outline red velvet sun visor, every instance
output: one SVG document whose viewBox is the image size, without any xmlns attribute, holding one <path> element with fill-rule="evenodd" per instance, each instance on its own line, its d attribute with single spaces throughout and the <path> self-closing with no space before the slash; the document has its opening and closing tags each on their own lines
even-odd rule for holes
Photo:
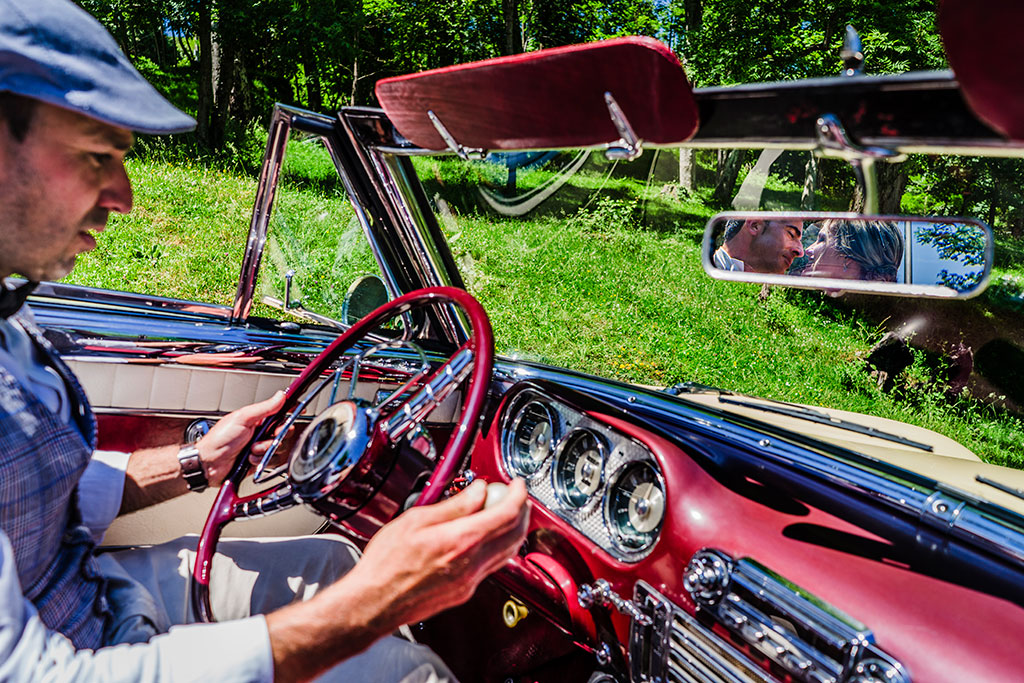
<svg viewBox="0 0 1024 683">
<path fill-rule="evenodd" d="M 1024 3 L 1019 0 L 942 0 L 939 13 L 939 26 L 949 64 L 960 83 L 962 93 L 973 111 L 985 122 L 999 132 L 1015 140 L 1024 140 L 1024 62 L 1021 58 L 1020 32 L 1024 22 Z"/>
<path fill-rule="evenodd" d="M 555 48 L 380 80 L 376 85 L 377 99 L 400 133 L 419 147 L 436 151 L 448 148 L 426 113 L 432 110 L 455 140 L 464 147 L 493 150 L 589 147 L 613 142 L 620 139 L 603 96 L 610 91 L 639 139 L 652 144 L 671 144 L 687 140 L 697 131 L 698 113 L 692 90 L 677 58 L 666 45 L 648 37 L 628 37 L 594 43 Z"/>
</svg>

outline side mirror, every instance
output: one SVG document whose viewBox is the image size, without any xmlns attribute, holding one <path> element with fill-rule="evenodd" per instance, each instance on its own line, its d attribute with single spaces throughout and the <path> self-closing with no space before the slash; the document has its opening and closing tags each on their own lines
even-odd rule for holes
<svg viewBox="0 0 1024 683">
<path fill-rule="evenodd" d="M 390 297 L 385 284 L 381 278 L 375 275 L 363 275 L 355 280 L 350 286 L 345 295 L 342 306 L 342 322 L 347 325 L 351 325 L 357 322 L 368 314 L 389 301 Z"/>
<path fill-rule="evenodd" d="M 705 271 L 713 278 L 826 290 L 834 294 L 849 291 L 945 298 L 968 298 L 980 294 L 988 284 L 993 260 L 992 230 L 979 220 L 956 218 L 878 216 L 838 213 L 778 212 L 728 213 L 717 214 L 708 221 L 703 241 L 702 258 Z"/>
</svg>

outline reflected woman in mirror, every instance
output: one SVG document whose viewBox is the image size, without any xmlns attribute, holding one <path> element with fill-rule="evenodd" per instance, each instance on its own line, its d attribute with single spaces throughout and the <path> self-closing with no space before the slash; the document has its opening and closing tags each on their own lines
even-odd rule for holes
<svg viewBox="0 0 1024 683">
<path fill-rule="evenodd" d="M 904 254 L 904 242 L 901 232 L 895 223 L 886 221 L 828 219 L 822 223 L 815 242 L 806 248 L 804 260 L 790 273 L 801 276 L 887 282 L 895 282 L 898 270 Z"/>
</svg>

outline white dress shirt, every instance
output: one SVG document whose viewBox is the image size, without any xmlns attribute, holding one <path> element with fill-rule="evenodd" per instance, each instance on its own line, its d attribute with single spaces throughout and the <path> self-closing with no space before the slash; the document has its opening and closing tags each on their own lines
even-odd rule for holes
<svg viewBox="0 0 1024 683">
<path fill-rule="evenodd" d="M 217 624 L 196 624 L 172 627 L 169 633 L 158 635 L 146 643 L 77 651 L 66 637 L 45 627 L 31 602 L 23 596 L 9 538 L 0 529 L 0 683 L 36 680 L 86 681 L 272 681 L 273 667 L 269 636 L 263 615 Z M 0 320 L 0 363 L 55 413 L 68 421 L 71 407 L 63 381 L 40 357 L 24 329 L 8 320 Z M 79 483 L 79 503 L 84 523 L 98 542 L 119 512 L 129 454 L 96 450 Z M 101 564 L 111 567 L 116 561 L 111 555 L 103 555 Z"/>
</svg>

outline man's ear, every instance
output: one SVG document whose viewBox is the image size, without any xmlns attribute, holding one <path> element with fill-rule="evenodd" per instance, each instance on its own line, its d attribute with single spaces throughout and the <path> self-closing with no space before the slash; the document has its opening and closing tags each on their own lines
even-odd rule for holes
<svg viewBox="0 0 1024 683">
<path fill-rule="evenodd" d="M 764 230 L 765 222 L 761 220 L 751 220 L 747 222 L 746 227 L 753 237 L 759 234 Z"/>
</svg>

